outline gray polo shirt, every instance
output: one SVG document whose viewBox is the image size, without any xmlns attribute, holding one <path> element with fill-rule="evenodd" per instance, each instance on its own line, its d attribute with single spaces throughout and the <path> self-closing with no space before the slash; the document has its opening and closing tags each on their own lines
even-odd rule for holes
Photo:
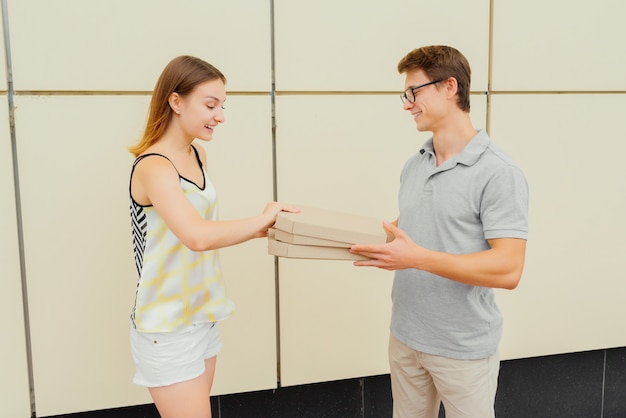
<svg viewBox="0 0 626 418">
<path fill-rule="evenodd" d="M 402 171 L 399 198 L 399 228 L 403 230 L 418 244 L 432 250 L 456 254 L 473 253 L 489 249 L 488 238 L 528 238 L 528 186 L 523 172 L 507 154 L 495 145 L 481 129 L 462 152 L 437 167 L 432 140 L 427 141 L 419 152 L 407 161 Z M 481 359 L 495 354 L 502 334 L 502 316 L 496 304 L 493 289 L 462 284 L 418 269 L 396 270 L 392 293 L 393 305 L 391 331 L 396 338 L 413 349 L 427 353 L 459 359 Z"/>
</svg>

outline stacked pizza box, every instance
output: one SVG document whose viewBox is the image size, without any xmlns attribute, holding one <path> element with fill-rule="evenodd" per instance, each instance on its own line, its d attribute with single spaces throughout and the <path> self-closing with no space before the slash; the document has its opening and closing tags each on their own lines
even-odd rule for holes
<svg viewBox="0 0 626 418">
<path fill-rule="evenodd" d="M 349 248 L 354 244 L 381 244 L 386 242 L 387 237 L 382 225 L 382 221 L 375 218 L 311 207 L 296 206 L 301 210 L 297 213 L 281 212 L 277 217 L 274 227 L 268 235 L 268 253 L 274 255 L 289 258 L 324 259 L 333 260 L 354 260 L 367 259 L 363 256 L 350 253 Z"/>
</svg>

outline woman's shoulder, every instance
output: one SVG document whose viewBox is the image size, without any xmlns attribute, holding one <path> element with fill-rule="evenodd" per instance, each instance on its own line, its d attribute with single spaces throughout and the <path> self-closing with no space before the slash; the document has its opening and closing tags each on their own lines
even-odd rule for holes
<svg viewBox="0 0 626 418">
<path fill-rule="evenodd" d="M 178 171 L 170 159 L 164 155 L 159 153 L 146 151 L 137 157 L 133 165 L 135 173 L 141 177 L 146 176 L 153 177 L 161 173 L 168 175 L 174 172 L 178 177 Z"/>
</svg>

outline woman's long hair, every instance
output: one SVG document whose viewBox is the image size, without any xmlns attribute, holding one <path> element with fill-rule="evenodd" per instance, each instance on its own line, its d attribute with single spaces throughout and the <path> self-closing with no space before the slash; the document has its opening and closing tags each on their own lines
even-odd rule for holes
<svg viewBox="0 0 626 418">
<path fill-rule="evenodd" d="M 159 140 L 166 130 L 170 122 L 173 111 L 169 104 L 169 96 L 175 92 L 183 97 L 189 94 L 198 85 L 209 80 L 220 79 L 226 84 L 226 78 L 219 70 L 210 64 L 198 58 L 191 56 L 178 56 L 168 63 L 159 77 L 152 95 L 146 127 L 142 138 L 138 143 L 127 148 L 133 155 L 139 156 L 148 148 Z"/>
</svg>

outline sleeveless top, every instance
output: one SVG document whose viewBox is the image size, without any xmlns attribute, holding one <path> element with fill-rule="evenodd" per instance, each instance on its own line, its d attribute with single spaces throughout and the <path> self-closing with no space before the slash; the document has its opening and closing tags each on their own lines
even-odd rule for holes
<svg viewBox="0 0 626 418">
<path fill-rule="evenodd" d="M 234 304 L 226 297 L 219 257 L 217 250 L 195 252 L 186 247 L 168 227 L 152 205 L 140 205 L 131 197 L 129 184 L 131 222 L 134 254 L 138 277 L 135 301 L 131 316 L 132 325 L 140 332 L 170 332 L 195 323 L 213 322 L 228 318 L 234 310 Z M 181 188 L 203 219 L 216 221 L 217 217 L 217 198 L 215 189 L 209 180 L 196 149 L 192 147 L 204 177 L 204 189 L 179 174 Z M 136 165 L 143 159 L 150 156 L 169 159 L 161 154 L 152 153 L 139 156 L 134 162 L 130 176 L 131 182 Z"/>
</svg>

